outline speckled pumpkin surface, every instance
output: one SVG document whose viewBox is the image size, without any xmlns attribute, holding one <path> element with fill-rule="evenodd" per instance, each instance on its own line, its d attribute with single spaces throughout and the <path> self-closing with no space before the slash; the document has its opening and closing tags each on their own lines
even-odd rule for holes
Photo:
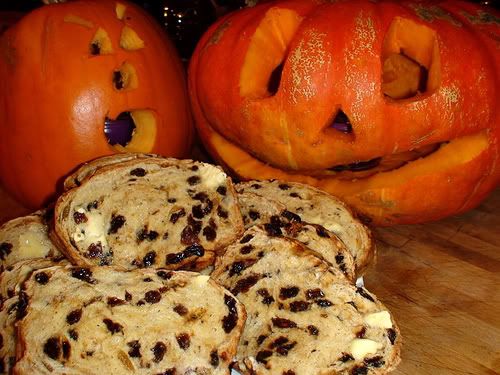
<svg viewBox="0 0 500 375">
<path fill-rule="evenodd" d="M 500 16 L 492 10 L 463 2 L 373 2 L 360 0 L 347 2 L 301 1 L 281 1 L 269 2 L 233 13 L 219 20 L 204 36 L 198 45 L 189 68 L 189 89 L 197 127 L 207 149 L 224 166 L 242 179 L 274 178 L 308 183 L 344 199 L 369 221 L 377 225 L 423 222 L 462 212 L 476 206 L 500 181 L 499 155 L 500 117 L 498 98 L 498 76 L 500 57 Z"/>
</svg>

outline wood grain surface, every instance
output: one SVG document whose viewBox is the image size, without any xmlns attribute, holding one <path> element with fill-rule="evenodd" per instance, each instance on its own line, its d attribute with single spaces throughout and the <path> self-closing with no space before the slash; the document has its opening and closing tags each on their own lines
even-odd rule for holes
<svg viewBox="0 0 500 375">
<path fill-rule="evenodd" d="M 378 259 L 365 276 L 365 283 L 368 289 L 376 294 L 392 311 L 400 327 L 404 340 L 401 364 L 393 375 L 500 374 L 500 189 L 497 189 L 480 207 L 465 214 L 436 222 L 419 225 L 374 229 L 378 247 Z M 14 201 L 0 188 L 0 222 L 29 212 Z"/>
</svg>

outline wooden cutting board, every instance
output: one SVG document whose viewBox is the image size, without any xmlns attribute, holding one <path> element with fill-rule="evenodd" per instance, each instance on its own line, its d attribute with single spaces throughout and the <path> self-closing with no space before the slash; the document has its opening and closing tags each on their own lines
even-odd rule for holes
<svg viewBox="0 0 500 375">
<path fill-rule="evenodd" d="M 500 189 L 497 189 L 480 207 L 465 214 L 436 222 L 419 225 L 374 229 L 378 247 L 378 259 L 365 276 L 365 283 L 368 289 L 376 294 L 392 311 L 400 327 L 404 340 L 402 362 L 394 375 L 500 374 Z M 0 188 L 0 221 L 29 212 L 14 201 Z"/>
</svg>

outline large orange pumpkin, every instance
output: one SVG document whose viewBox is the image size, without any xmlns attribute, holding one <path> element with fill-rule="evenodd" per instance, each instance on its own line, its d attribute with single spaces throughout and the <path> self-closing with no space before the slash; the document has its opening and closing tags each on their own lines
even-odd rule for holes
<svg viewBox="0 0 500 375">
<path fill-rule="evenodd" d="M 378 225 L 423 222 L 462 212 L 476 206 L 500 181 L 499 119 L 500 18 L 492 11 L 467 2 L 317 1 L 290 0 L 266 3 L 230 14 L 211 27 L 198 44 L 189 66 L 189 88 L 196 124 L 207 149 L 222 164 L 243 179 L 275 178 L 308 183 L 340 197 L 356 208 L 367 220 Z"/>
<path fill-rule="evenodd" d="M 139 7 L 122 1 L 88 0 L 43 6 L 29 14 L 3 34 L 0 41 L 0 173 L 2 184 L 20 201 L 32 207 L 40 207 L 56 190 L 56 183 L 80 163 L 101 156 L 125 151 L 159 153 L 167 156 L 182 157 L 189 153 L 193 133 L 184 68 L 177 52 L 161 27 Z"/>
</svg>

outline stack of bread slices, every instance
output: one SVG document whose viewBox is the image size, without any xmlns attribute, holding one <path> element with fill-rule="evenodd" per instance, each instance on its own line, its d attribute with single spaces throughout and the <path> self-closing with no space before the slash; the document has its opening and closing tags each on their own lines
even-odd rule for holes
<svg viewBox="0 0 500 375">
<path fill-rule="evenodd" d="M 374 258 L 375 249 L 369 231 L 341 201 L 308 185 L 275 181 L 252 181 L 235 184 L 219 167 L 197 161 L 172 159 L 146 154 L 121 154 L 95 160 L 84 165 L 66 179 L 64 192 L 50 209 L 8 222 L 0 228 L 0 326 L 0 374 L 229 374 L 232 369 L 242 374 L 385 374 L 394 369 L 400 360 L 401 337 L 393 316 L 376 297 L 356 281 Z"/>
</svg>

